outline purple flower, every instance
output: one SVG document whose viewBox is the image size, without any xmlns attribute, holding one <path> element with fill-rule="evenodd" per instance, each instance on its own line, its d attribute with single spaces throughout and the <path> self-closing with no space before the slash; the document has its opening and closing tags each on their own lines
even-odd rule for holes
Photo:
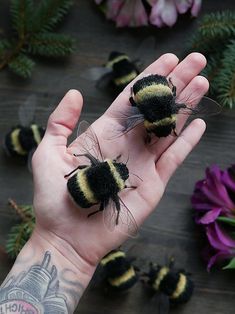
<svg viewBox="0 0 235 314">
<path fill-rule="evenodd" d="M 99 4 L 105 3 L 105 12 L 107 19 L 110 19 L 116 22 L 116 27 L 123 27 L 127 26 L 136 27 L 145 25 L 152 24 L 158 27 L 167 26 L 173 26 L 177 19 L 178 14 L 185 14 L 190 8 L 192 16 L 197 16 L 200 10 L 201 4 L 201 0 L 135 0 L 95 0 L 96 4 L 101 5 Z M 150 10 L 146 10 L 146 4 L 148 4 Z M 148 11 L 150 13 L 148 16 Z"/>
<path fill-rule="evenodd" d="M 196 183 L 194 192 L 191 199 L 192 205 L 195 210 L 195 222 L 203 226 L 206 235 L 208 240 L 209 248 L 206 249 L 207 252 L 208 270 L 217 262 L 229 259 L 235 257 L 235 238 L 234 240 L 235 227 L 235 164 L 223 172 L 218 166 L 214 165 L 206 169 L 206 176 L 204 180 L 201 180 Z"/>
</svg>

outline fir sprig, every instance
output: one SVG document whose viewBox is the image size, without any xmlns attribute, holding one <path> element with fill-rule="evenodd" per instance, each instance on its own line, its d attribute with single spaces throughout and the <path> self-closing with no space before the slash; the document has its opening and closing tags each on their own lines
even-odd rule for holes
<svg viewBox="0 0 235 314">
<path fill-rule="evenodd" d="M 6 67 L 6 66 L 15 73 L 25 78 L 30 77 L 35 64 L 29 55 L 38 55 L 46 57 L 63 57 L 67 56 L 74 51 L 74 47 L 75 41 L 71 36 L 63 34 L 56 34 L 53 30 L 64 17 L 67 14 L 73 3 L 73 0 L 42 0 L 37 4 L 32 0 L 11 0 L 11 5 L 10 10 L 12 27 L 14 34 L 10 40 L 4 39 L 0 40 L 0 70 Z"/>
<path fill-rule="evenodd" d="M 30 237 L 34 228 L 35 224 L 35 218 L 33 208 L 31 205 L 23 205 L 19 206 L 16 202 L 11 199 L 9 199 L 9 203 L 11 207 L 15 210 L 19 217 L 21 221 L 21 222 L 11 228 L 10 233 L 9 233 L 6 245 L 6 251 L 8 255 L 12 258 L 16 258 L 22 248 L 28 240 Z"/>
<path fill-rule="evenodd" d="M 227 11 L 223 11 L 205 15 L 201 21 L 198 29 L 192 39 L 190 51 L 198 51 L 204 53 L 207 58 L 207 66 L 203 72 L 203 73 L 208 79 L 210 83 L 210 94 L 216 97 L 216 98 L 220 104 L 232 108 L 235 104 L 235 12 Z"/>
</svg>

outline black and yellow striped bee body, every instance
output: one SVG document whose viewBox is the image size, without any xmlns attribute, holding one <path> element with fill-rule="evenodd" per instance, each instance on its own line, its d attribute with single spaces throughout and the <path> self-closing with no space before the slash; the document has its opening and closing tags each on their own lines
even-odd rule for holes
<svg viewBox="0 0 235 314">
<path fill-rule="evenodd" d="M 176 94 L 176 89 L 171 82 L 169 83 L 166 77 L 156 74 L 150 75 L 139 80 L 134 84 L 132 90 L 133 94 L 130 100 L 131 104 L 137 107 L 139 111 L 143 116 L 144 121 L 144 125 L 148 133 L 152 133 L 159 137 L 165 137 L 172 133 L 172 131 L 175 132 L 176 124 L 176 120 L 177 114 L 181 108 L 185 108 L 185 105 L 176 104 L 175 100 Z"/>
<path fill-rule="evenodd" d="M 12 156 L 16 156 L 27 157 L 30 152 L 39 145 L 45 132 L 45 130 L 40 126 L 36 124 L 32 124 L 28 126 L 19 126 L 12 128 L 12 130 L 6 134 L 5 139 L 5 149 L 8 154 Z"/>
<path fill-rule="evenodd" d="M 178 304 L 187 302 L 191 297 L 194 289 L 194 285 L 188 274 L 183 270 L 174 270 L 171 261 L 170 266 L 159 266 L 155 267 L 151 264 L 150 270 L 147 276 L 149 277 L 148 283 L 153 290 L 157 292 L 163 293 L 165 295 L 169 297 L 170 303 L 174 304 Z"/>
<path fill-rule="evenodd" d="M 136 272 L 133 266 L 126 256 L 124 252 L 120 250 L 114 250 L 109 253 L 101 260 L 100 264 L 105 272 L 105 279 L 108 285 L 112 290 L 117 291 L 125 291 L 129 289 L 135 285 L 138 279 Z"/>
<path fill-rule="evenodd" d="M 84 208 L 88 208 L 96 204 L 101 202 L 106 204 L 110 198 L 115 199 L 118 192 L 125 188 L 125 181 L 129 178 L 129 173 L 128 169 L 125 164 L 116 162 L 110 159 L 108 159 L 103 162 L 99 162 L 90 166 L 85 167 L 79 171 L 68 180 L 67 185 L 70 194 L 74 200 L 80 207 Z"/>
<path fill-rule="evenodd" d="M 105 66 L 113 71 L 112 72 L 112 80 L 111 80 L 113 84 L 119 91 L 126 87 L 134 78 L 136 78 L 139 73 L 139 72 L 134 62 L 130 60 L 130 58 L 125 54 L 120 52 L 114 51 L 112 52 L 111 52 L 109 56 L 108 61 Z"/>
</svg>

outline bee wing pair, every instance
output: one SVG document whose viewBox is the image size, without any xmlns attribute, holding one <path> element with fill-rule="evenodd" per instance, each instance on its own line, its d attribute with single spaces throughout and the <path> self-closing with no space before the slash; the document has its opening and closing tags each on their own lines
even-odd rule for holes
<svg viewBox="0 0 235 314">
<path fill-rule="evenodd" d="M 104 159 L 98 139 L 94 131 L 90 125 L 87 121 L 83 121 L 79 123 L 77 134 L 79 146 L 78 149 L 79 151 L 75 153 L 86 154 L 92 157 L 97 161 L 97 163 L 104 161 Z M 127 234 L 130 236 L 135 237 L 137 233 L 138 229 L 137 225 L 133 216 L 128 208 L 119 196 L 117 196 L 119 204 L 120 204 L 119 221 L 120 228 L 119 229 L 122 233 Z M 110 198 L 109 201 L 104 205 L 103 216 L 104 225 L 106 226 L 109 231 L 113 231 L 116 225 L 117 211 L 115 202 Z"/>
</svg>

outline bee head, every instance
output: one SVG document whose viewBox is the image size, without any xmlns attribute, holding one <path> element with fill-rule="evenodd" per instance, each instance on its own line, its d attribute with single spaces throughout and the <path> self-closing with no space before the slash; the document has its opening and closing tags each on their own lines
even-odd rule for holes
<svg viewBox="0 0 235 314">
<path fill-rule="evenodd" d="M 123 180 L 124 181 L 126 181 L 129 177 L 129 171 L 126 165 L 127 164 L 121 163 L 114 163 L 115 167 Z"/>
</svg>

